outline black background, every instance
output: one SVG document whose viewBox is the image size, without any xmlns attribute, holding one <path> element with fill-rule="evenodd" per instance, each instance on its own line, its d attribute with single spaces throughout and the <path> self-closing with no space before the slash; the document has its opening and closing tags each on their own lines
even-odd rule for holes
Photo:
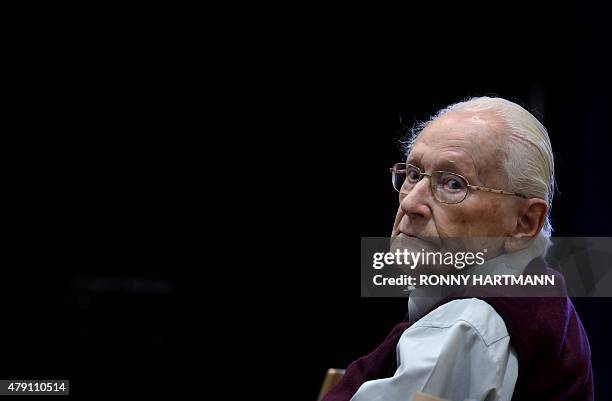
<svg viewBox="0 0 612 401">
<path fill-rule="evenodd" d="M 368 34 L 375 24 L 357 23 L 366 30 L 356 34 L 339 28 L 346 15 L 330 19 L 338 34 L 314 38 L 312 25 L 285 42 L 264 47 L 284 34 L 275 30 L 260 40 L 242 37 L 223 49 L 221 58 L 210 55 L 210 48 L 199 43 L 182 46 L 143 30 L 132 43 L 98 34 L 78 43 L 79 31 L 66 31 L 58 38 L 37 34 L 18 48 L 10 80 L 17 88 L 6 109 L 12 119 L 5 155 L 6 266 L 2 283 L 3 316 L 1 373 L 3 378 L 70 378 L 74 395 L 174 392 L 177 379 L 195 375 L 198 384 L 218 372 L 231 382 L 222 398 L 229 399 L 238 386 L 258 394 L 285 393 L 284 399 L 315 400 L 327 367 L 344 367 L 373 348 L 406 313 L 405 299 L 360 299 L 358 236 L 388 236 L 395 215 L 397 198 L 390 184 L 388 168 L 401 157 L 397 141 L 403 136 L 401 120 L 409 126 L 449 104 L 475 95 L 499 95 L 530 107 L 548 128 L 555 155 L 558 188 L 551 211 L 556 236 L 610 236 L 610 128 L 611 92 L 608 14 L 593 5 L 565 8 L 563 24 L 553 12 L 545 22 L 527 12 L 511 24 L 483 20 L 462 32 L 423 45 L 440 23 L 410 31 L 401 30 L 421 17 L 410 14 L 382 41 Z M 592 345 L 596 400 L 612 398 L 607 364 L 611 356 L 610 299 L 575 299 L 575 303 Z M 233 246 L 236 237 L 263 241 L 255 251 L 242 252 L 265 267 L 254 269 L 255 263 L 216 263 L 217 242 L 231 246 L 228 255 L 241 254 Z M 189 325 L 204 326 L 204 332 L 231 340 L 223 347 L 200 332 L 192 340 Z M 255 279 L 229 289 L 212 278 L 212 273 L 238 279 Z M 226 60 L 227 53 L 236 56 L 223 71 L 207 71 L 213 61 Z M 211 103 L 230 108 L 213 123 Z M 262 377 L 251 387 L 240 385 L 256 375 Z M 201 56 L 207 56 L 206 63 L 189 70 Z M 220 219 L 228 235 L 211 225 Z M 211 362 L 217 350 L 223 362 Z M 210 97 L 214 82 L 222 87 Z M 209 297 L 216 287 L 222 296 Z M 223 315 L 220 322 L 213 321 L 213 314 Z M 208 205 L 212 199 L 227 205 Z"/>
</svg>

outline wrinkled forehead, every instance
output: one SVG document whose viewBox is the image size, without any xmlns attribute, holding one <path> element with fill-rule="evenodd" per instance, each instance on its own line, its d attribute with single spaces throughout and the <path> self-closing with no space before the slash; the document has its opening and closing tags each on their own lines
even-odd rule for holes
<svg viewBox="0 0 612 401">
<path fill-rule="evenodd" d="M 424 163 L 433 162 L 440 158 L 452 158 L 461 164 L 472 162 L 476 170 L 499 165 L 505 154 L 503 142 L 505 132 L 507 128 L 499 117 L 490 112 L 451 112 L 431 122 L 421 133 L 416 140 L 409 155 L 421 159 Z"/>
</svg>

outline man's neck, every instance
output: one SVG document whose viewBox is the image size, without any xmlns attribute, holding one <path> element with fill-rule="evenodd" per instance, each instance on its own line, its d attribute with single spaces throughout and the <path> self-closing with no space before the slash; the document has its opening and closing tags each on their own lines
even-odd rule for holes
<svg viewBox="0 0 612 401">
<path fill-rule="evenodd" d="M 487 261 L 479 266 L 472 267 L 472 269 L 478 269 L 478 274 L 488 275 L 497 274 L 518 276 L 522 274 L 529 262 L 538 257 L 545 256 L 547 248 L 545 238 L 541 236 L 537 236 L 528 247 L 516 252 L 503 254 Z M 419 287 L 411 290 L 408 302 L 408 310 L 410 320 L 416 320 L 420 318 L 435 305 L 458 290 L 457 287 L 429 286 L 431 287 Z M 471 269 L 466 269 L 462 274 L 472 274 Z"/>
</svg>

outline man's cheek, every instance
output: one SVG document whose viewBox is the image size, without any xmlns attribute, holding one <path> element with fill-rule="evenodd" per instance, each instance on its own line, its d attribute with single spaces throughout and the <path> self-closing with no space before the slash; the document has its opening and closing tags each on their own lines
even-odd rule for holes
<svg viewBox="0 0 612 401">
<path fill-rule="evenodd" d="M 473 221 L 468 214 L 460 213 L 450 213 L 438 212 L 435 218 L 436 225 L 439 231 L 445 233 L 447 237 L 454 237 L 461 236 L 468 232 L 471 225 L 470 222 Z"/>
<path fill-rule="evenodd" d="M 490 235 L 495 235 L 499 236 L 503 235 L 505 226 L 509 216 L 507 207 L 497 196 L 488 202 L 478 211 L 477 220 L 475 221 L 480 221 L 484 231 Z"/>
</svg>

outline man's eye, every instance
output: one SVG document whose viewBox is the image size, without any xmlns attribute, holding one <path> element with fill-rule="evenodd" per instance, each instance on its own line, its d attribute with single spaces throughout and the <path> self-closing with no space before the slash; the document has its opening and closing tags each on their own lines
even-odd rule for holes
<svg viewBox="0 0 612 401">
<path fill-rule="evenodd" d="M 420 179 L 420 175 L 417 171 L 413 170 L 408 170 L 407 175 L 408 178 L 411 182 L 415 182 L 419 180 Z"/>
<path fill-rule="evenodd" d="M 456 179 L 452 178 L 449 178 L 445 183 L 445 187 L 450 190 L 455 191 L 464 189 L 465 185 L 460 181 Z"/>
</svg>

